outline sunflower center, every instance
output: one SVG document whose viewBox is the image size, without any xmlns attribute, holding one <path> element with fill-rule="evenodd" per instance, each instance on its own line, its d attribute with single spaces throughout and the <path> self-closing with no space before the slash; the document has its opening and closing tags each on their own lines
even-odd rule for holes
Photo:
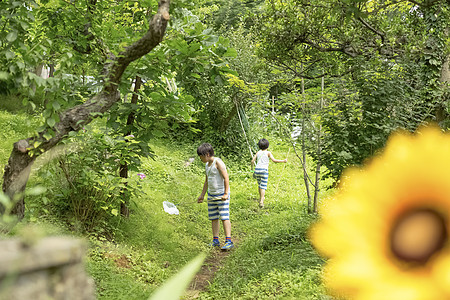
<svg viewBox="0 0 450 300">
<path fill-rule="evenodd" d="M 432 209 L 415 209 L 404 214 L 398 219 L 391 232 L 390 241 L 392 252 L 399 260 L 414 263 L 422 264 L 427 262 L 433 255 L 444 247 L 447 239 L 447 234 L 446 221 L 444 216 Z"/>
</svg>

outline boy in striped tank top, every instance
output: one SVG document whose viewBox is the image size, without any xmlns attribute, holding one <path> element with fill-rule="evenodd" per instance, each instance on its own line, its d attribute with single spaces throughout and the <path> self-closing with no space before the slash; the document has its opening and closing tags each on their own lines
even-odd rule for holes
<svg viewBox="0 0 450 300">
<path fill-rule="evenodd" d="M 214 151 L 212 147 L 209 143 L 204 143 L 197 148 L 197 153 L 204 164 L 205 162 L 205 172 L 206 174 L 202 192 L 197 201 L 198 203 L 202 203 L 207 192 L 208 212 L 209 220 L 211 220 L 212 224 L 213 241 L 211 246 L 220 247 L 219 237 L 220 221 L 221 219 L 226 238 L 225 244 L 220 248 L 223 250 L 228 250 L 234 247 L 233 243 L 231 240 L 231 225 L 229 215 L 230 193 L 229 178 L 225 164 L 220 158 L 214 157 Z"/>
<path fill-rule="evenodd" d="M 267 188 L 267 185 L 269 173 L 268 169 L 269 167 L 269 158 L 276 163 L 287 163 L 287 158 L 283 160 L 279 160 L 275 159 L 271 152 L 267 150 L 269 146 L 269 141 L 263 138 L 259 140 L 258 145 L 260 149 L 254 156 L 252 160 L 252 168 L 256 161 L 256 164 L 254 174 L 256 180 L 257 178 L 259 195 L 260 195 L 259 205 L 262 209 L 264 206 L 265 192 Z"/>
</svg>

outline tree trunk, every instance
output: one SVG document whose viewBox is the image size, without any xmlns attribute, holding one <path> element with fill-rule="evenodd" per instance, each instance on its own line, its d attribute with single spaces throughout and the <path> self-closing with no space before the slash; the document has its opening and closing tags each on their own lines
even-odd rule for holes
<svg viewBox="0 0 450 300">
<path fill-rule="evenodd" d="M 121 216 L 128 218 L 129 216 L 129 200 L 127 192 L 127 181 L 123 181 L 125 182 L 121 192 L 121 196 L 122 200 L 120 210 Z M 138 98 L 138 92 L 141 86 L 142 81 L 140 77 L 136 75 L 134 90 L 131 100 L 131 104 L 137 104 Z M 126 179 L 128 178 L 128 166 L 127 162 L 120 165 L 120 177 Z M 135 114 L 132 110 L 128 116 L 126 125 L 128 129 L 134 122 Z M 132 133 L 130 129 L 129 129 L 125 135 L 126 137 Z"/>
<path fill-rule="evenodd" d="M 447 89 L 450 82 L 450 53 L 447 53 L 443 62 L 443 65 L 441 71 L 440 81 L 443 87 L 447 86 Z M 436 115 L 436 122 L 439 124 L 447 119 L 448 115 L 447 113 L 448 99 L 444 98 L 442 101 L 441 105 L 437 108 Z M 443 97 L 448 97 L 448 93 L 443 95 L 446 95 Z M 448 32 L 447 35 L 448 37 Z"/>
<path fill-rule="evenodd" d="M 35 74 L 40 77 L 42 77 L 42 73 L 44 66 L 44 64 L 42 63 L 38 65 L 35 69 Z"/>
<path fill-rule="evenodd" d="M 54 133 L 53 137 L 47 140 L 42 136 L 48 132 L 48 128 L 41 132 L 36 136 L 25 139 L 20 141 L 15 144 L 4 173 L 2 189 L 11 199 L 18 199 L 12 211 L 15 214 L 21 219 L 24 215 L 24 196 L 21 192 L 25 190 L 31 166 L 36 157 L 55 146 L 62 140 L 72 131 L 77 131 L 85 125 L 91 122 L 94 118 L 110 109 L 112 105 L 120 100 L 120 95 L 118 88 L 122 75 L 130 63 L 146 54 L 156 47 L 162 40 L 170 17 L 169 12 L 170 0 L 160 0 L 158 6 L 158 11 L 151 19 L 148 31 L 144 36 L 128 47 L 123 50 L 117 57 L 113 57 L 111 62 L 105 64 L 107 71 L 102 91 L 89 100 L 84 103 L 71 108 L 60 114 L 60 121 L 52 129 Z"/>
<path fill-rule="evenodd" d="M 40 64 L 35 67 L 34 73 L 39 77 L 42 77 L 42 72 L 44 65 L 43 63 Z M 32 92 L 36 92 L 36 85 L 34 83 L 31 85 L 31 89 L 34 91 Z"/>
<path fill-rule="evenodd" d="M 450 84 L 450 53 L 448 54 L 447 54 L 445 59 L 443 65 L 441 72 L 441 82 L 445 84 Z"/>
<path fill-rule="evenodd" d="M 47 76 L 51 77 L 55 77 L 54 76 L 55 69 L 54 64 L 49 64 L 49 75 Z"/>
<path fill-rule="evenodd" d="M 321 157 L 321 134 L 322 126 L 320 123 L 319 125 L 317 137 L 317 161 L 315 179 L 314 203 L 313 212 L 316 213 L 318 212 L 318 198 L 320 190 L 320 179 Z M 322 77 L 321 85 L 321 89 L 322 93 L 321 97 L 319 110 L 321 111 L 323 107 L 324 97 L 324 77 Z"/>
<path fill-rule="evenodd" d="M 23 194 L 28 180 L 32 164 L 36 158 L 29 155 L 27 149 L 29 145 L 27 140 L 21 140 L 13 144 L 13 149 L 8 162 L 4 170 L 4 178 L 2 187 L 2 191 L 6 194 L 12 202 L 10 207 L 5 207 L 0 204 L 0 213 L 10 213 L 16 215 L 20 221 L 24 216 L 24 210 L 25 206 Z"/>
<path fill-rule="evenodd" d="M 303 175 L 308 201 L 308 213 L 311 213 L 311 194 L 309 186 L 309 185 L 306 162 L 306 151 L 305 138 L 306 140 L 305 131 L 305 98 L 304 83 L 304 79 L 302 76 L 301 81 L 302 105 L 302 108 L 303 112 L 301 133 L 302 135 L 302 155 L 303 159 L 302 163 L 303 171 Z M 302 73 L 303 71 L 303 65 L 302 67 Z"/>
<path fill-rule="evenodd" d="M 125 180 L 124 185 L 120 193 L 122 200 L 120 206 L 120 213 L 122 217 L 128 218 L 129 216 L 129 199 L 127 193 L 127 183 Z M 128 178 L 128 165 L 126 162 L 120 166 L 120 173 L 119 173 L 121 178 Z"/>
<path fill-rule="evenodd" d="M 444 57 L 441 69 L 440 80 L 442 87 L 448 89 L 450 84 L 450 52 L 448 51 L 445 53 L 443 53 L 443 57 Z M 446 92 L 442 100 L 441 105 L 439 105 L 436 111 L 436 120 L 438 124 L 439 124 L 447 120 L 448 114 L 447 115 L 448 98 L 448 92 Z M 447 27 L 444 31 L 444 40 L 448 40 L 449 36 L 450 27 Z"/>
<path fill-rule="evenodd" d="M 302 155 L 303 159 L 302 163 L 303 171 L 303 176 L 305 184 L 306 192 L 307 192 L 308 204 L 308 213 L 311 213 L 311 206 L 312 206 L 311 202 L 312 202 L 310 189 L 309 186 L 308 176 L 307 172 L 306 159 L 306 151 L 305 142 L 304 123 L 304 119 L 302 122 Z"/>
<path fill-rule="evenodd" d="M 318 198 L 320 190 L 320 172 L 321 164 L 320 160 L 321 152 L 321 129 L 319 126 L 319 130 L 317 138 L 318 139 L 317 144 L 317 152 L 318 158 L 316 167 L 315 182 L 314 199 L 313 212 L 316 213 L 318 212 L 318 207 L 317 209 L 318 203 Z"/>
</svg>

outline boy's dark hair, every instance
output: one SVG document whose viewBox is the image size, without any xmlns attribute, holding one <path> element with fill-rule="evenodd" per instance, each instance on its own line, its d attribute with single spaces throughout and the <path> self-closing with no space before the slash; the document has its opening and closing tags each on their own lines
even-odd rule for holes
<svg viewBox="0 0 450 300">
<path fill-rule="evenodd" d="M 264 139 L 260 139 L 258 143 L 259 148 L 262 150 L 264 150 L 268 148 L 269 146 L 269 142 L 268 140 L 263 138 Z"/>
<path fill-rule="evenodd" d="M 197 154 L 200 156 L 204 156 L 209 155 L 210 157 L 214 156 L 214 151 L 212 146 L 208 143 L 202 143 L 197 149 Z"/>
</svg>

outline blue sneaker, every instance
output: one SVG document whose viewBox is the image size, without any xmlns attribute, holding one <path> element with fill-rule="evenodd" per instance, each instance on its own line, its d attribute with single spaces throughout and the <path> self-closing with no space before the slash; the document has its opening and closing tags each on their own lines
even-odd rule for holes
<svg viewBox="0 0 450 300">
<path fill-rule="evenodd" d="M 213 240 L 213 242 L 208 245 L 211 247 L 218 247 L 219 249 L 220 245 L 220 242 L 217 240 Z"/>
<path fill-rule="evenodd" d="M 229 250 L 233 248 L 234 246 L 233 242 L 232 242 L 228 240 L 227 240 L 224 245 L 221 249 L 222 250 Z"/>
</svg>

